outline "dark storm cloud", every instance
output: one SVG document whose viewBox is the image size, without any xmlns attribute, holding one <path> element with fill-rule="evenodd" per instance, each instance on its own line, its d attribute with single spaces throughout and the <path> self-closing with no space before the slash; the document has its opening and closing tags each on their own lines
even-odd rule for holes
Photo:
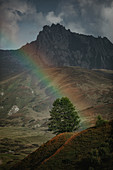
<svg viewBox="0 0 113 170">
<path fill-rule="evenodd" d="M 0 42 L 1 44 L 0 48 L 17 48 L 26 43 L 31 41 L 35 39 L 38 33 L 42 28 L 45 25 L 50 25 L 53 23 L 60 23 L 64 25 L 65 27 L 70 29 L 71 31 L 76 32 L 87 34 L 91 34 L 96 36 L 100 35 L 103 36 L 107 36 L 113 43 L 113 31 L 112 33 L 113 27 L 113 0 L 57 0 L 4 0 L 6 1 L 2 0 L 0 2 L 0 19 L 1 35 L 0 33 L 1 38 Z"/>
</svg>

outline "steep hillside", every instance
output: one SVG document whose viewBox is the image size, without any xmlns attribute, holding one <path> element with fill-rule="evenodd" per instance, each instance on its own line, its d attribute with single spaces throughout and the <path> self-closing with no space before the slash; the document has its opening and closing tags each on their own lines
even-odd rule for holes
<svg viewBox="0 0 113 170">
<path fill-rule="evenodd" d="M 113 168 L 113 121 L 110 122 L 105 124 L 100 127 L 96 127 L 90 128 L 79 133 L 72 134 L 68 133 L 61 134 L 57 136 L 42 146 L 19 163 L 15 165 L 12 169 L 19 170 L 26 169 L 35 170 L 46 169 L 56 170 L 69 169 L 76 169 L 81 170 L 96 169 L 98 170 L 103 169 L 107 169 L 112 170 Z"/>
</svg>

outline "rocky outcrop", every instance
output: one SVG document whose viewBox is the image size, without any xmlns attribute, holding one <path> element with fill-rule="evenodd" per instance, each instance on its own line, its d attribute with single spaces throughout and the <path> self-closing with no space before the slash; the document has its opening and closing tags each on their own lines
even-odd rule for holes
<svg viewBox="0 0 113 170">
<path fill-rule="evenodd" d="M 36 41 L 33 42 L 22 48 L 28 51 L 39 61 L 40 58 L 41 63 L 42 63 L 48 66 L 79 66 L 87 68 L 100 68 L 113 69 L 113 45 L 106 37 L 102 38 L 100 37 L 96 38 L 92 36 L 79 34 L 77 33 L 73 33 L 69 30 L 66 30 L 62 25 L 58 24 L 57 25 L 53 24 L 50 26 L 44 26 L 42 31 L 41 31 L 37 37 Z"/>
<path fill-rule="evenodd" d="M 12 106 L 12 107 L 8 113 L 9 117 L 10 116 L 18 112 L 19 110 L 18 106 L 16 105 Z"/>
</svg>

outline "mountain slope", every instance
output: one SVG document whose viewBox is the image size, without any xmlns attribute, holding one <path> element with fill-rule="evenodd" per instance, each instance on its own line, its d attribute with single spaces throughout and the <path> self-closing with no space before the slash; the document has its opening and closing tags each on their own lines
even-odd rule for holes
<svg viewBox="0 0 113 170">
<path fill-rule="evenodd" d="M 69 133 L 60 134 L 42 146 L 19 163 L 12 168 L 13 169 L 17 170 L 24 169 L 31 169 L 36 170 L 45 169 L 49 169 L 53 170 L 53 169 L 57 170 L 64 169 L 79 169 L 77 170 L 96 168 L 97 170 L 100 169 L 107 169 L 111 170 L 113 167 L 113 161 L 112 163 L 113 157 L 113 148 L 112 150 L 113 142 L 113 120 L 109 123 L 105 124 L 100 127 L 96 127 L 90 128 L 81 132 L 77 134 L 76 133 L 71 136 L 71 134 Z M 61 138 L 67 137 L 67 135 L 70 135 L 70 138 L 65 141 L 65 144 L 63 140 L 60 141 Z M 61 146 L 57 148 L 56 146 Z M 44 155 L 42 153 L 43 151 Z M 64 143 L 63 145 L 61 144 Z"/>
<path fill-rule="evenodd" d="M 113 83 L 112 76 L 113 78 L 112 70 L 110 74 L 104 74 L 104 71 L 100 73 L 96 71 L 92 71 L 87 69 L 82 69 L 78 67 L 64 67 L 62 68 L 48 69 L 47 73 L 48 73 L 51 78 L 58 86 L 66 96 L 68 96 L 78 109 L 80 112 L 81 117 L 84 116 L 82 117 L 88 120 L 85 122 L 90 122 L 92 124 L 95 118 L 98 114 L 100 114 L 106 119 L 111 118 L 108 120 L 112 119 L 113 111 L 113 89 L 112 85 Z M 109 77 L 111 74 L 111 78 Z"/>
<path fill-rule="evenodd" d="M 39 66 L 39 65 L 44 67 L 47 66 L 54 66 L 58 67 L 63 66 L 78 66 L 91 69 L 93 68 L 98 69 L 113 69 L 113 45 L 106 37 L 102 38 L 100 37 L 96 38 L 92 36 L 84 35 L 76 33 L 72 33 L 70 30 L 66 30 L 62 25 L 58 24 L 57 25 L 53 24 L 50 26 L 44 26 L 42 31 L 40 31 L 39 35 L 38 35 L 36 40 L 30 43 L 28 43 L 24 46 L 17 50 L 0 50 L 0 69 L 1 75 L 0 79 L 3 80 L 4 76 L 8 76 L 25 69 L 33 66 L 32 65 L 31 61 L 32 62 Z"/>
<path fill-rule="evenodd" d="M 47 68 L 42 70 L 45 72 L 45 77 L 38 78 L 36 74 L 29 71 L 24 72 L 16 76 L 0 83 L 0 89 L 1 97 L 0 101 L 1 105 L 0 110 L 1 126 L 8 126 L 12 125 L 15 126 L 15 124 L 21 126 L 25 126 L 35 128 L 35 126 L 42 126 L 46 127 L 50 109 L 54 100 L 59 97 L 58 92 L 62 96 L 68 96 L 73 103 L 80 112 L 80 114 L 83 124 L 85 124 L 81 126 L 85 126 L 90 127 L 95 121 L 95 117 L 100 113 L 104 118 L 109 120 L 113 118 L 113 88 L 112 86 L 113 82 L 112 78 L 113 72 L 106 71 L 106 74 L 104 74 L 104 71 L 99 72 L 81 68 L 77 67 L 62 67 L 60 68 Z M 49 80 L 47 85 L 47 80 Z M 52 90 L 55 89 L 55 91 Z"/>
</svg>

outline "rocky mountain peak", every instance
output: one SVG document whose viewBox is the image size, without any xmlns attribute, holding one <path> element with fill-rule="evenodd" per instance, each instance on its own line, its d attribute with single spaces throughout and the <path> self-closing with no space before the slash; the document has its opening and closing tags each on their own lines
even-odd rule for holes
<svg viewBox="0 0 113 170">
<path fill-rule="evenodd" d="M 56 43 L 56 42 L 60 42 L 61 44 L 62 40 L 63 42 L 65 38 L 69 38 L 67 36 L 71 33 L 67 33 L 69 32 L 65 29 L 65 27 L 59 24 L 52 24 L 51 26 L 47 26 L 47 25 L 44 26 L 42 31 L 38 33 L 40 34 L 37 36 L 37 41 L 42 41 L 40 42 L 45 41 L 45 39 L 51 40 L 51 42 Z"/>
<path fill-rule="evenodd" d="M 55 32 L 62 31 L 66 31 L 65 27 L 62 25 L 58 23 L 59 24 L 52 24 L 51 26 L 45 25 L 43 28 L 43 32 Z"/>
<path fill-rule="evenodd" d="M 46 25 L 44 26 L 42 31 L 40 31 L 38 36 L 36 40 L 22 47 L 20 50 L 27 51 L 27 55 L 28 54 L 39 64 L 37 65 L 48 66 L 53 66 L 57 67 L 62 66 L 78 66 L 91 69 L 109 69 L 113 70 L 113 44 L 105 37 L 94 37 L 91 35 L 85 35 L 71 32 L 70 30 L 66 30 L 65 27 L 59 24 L 53 24 L 50 26 Z M 14 51 L 14 55 L 15 57 L 15 53 Z"/>
<path fill-rule="evenodd" d="M 45 61 L 48 66 L 50 65 L 57 66 L 79 66 L 87 68 L 100 68 L 113 69 L 113 58 L 113 45 L 106 37 L 102 38 L 100 37 L 96 38 L 91 35 L 85 35 L 76 33 L 72 33 L 70 30 L 66 30 L 65 27 L 59 24 L 53 24 L 50 26 L 44 26 L 42 31 L 41 31 L 37 37 L 36 43 L 37 45 L 37 55 L 44 61 Z"/>
</svg>

